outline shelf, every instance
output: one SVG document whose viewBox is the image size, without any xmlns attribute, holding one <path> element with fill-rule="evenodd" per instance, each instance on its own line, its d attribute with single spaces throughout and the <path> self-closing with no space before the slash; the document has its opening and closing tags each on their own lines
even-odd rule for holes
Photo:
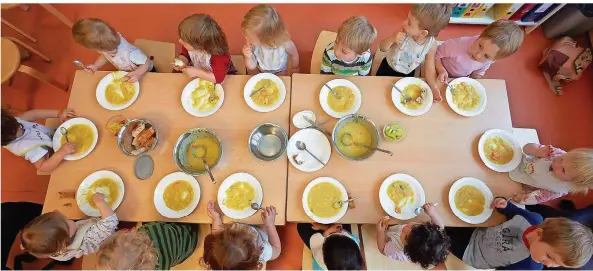
<svg viewBox="0 0 593 271">
<path fill-rule="evenodd" d="M 451 17 L 450 19 L 450 23 L 455 24 L 467 24 L 484 25 L 488 25 L 496 20 L 492 19 L 494 18 L 494 8 L 492 8 L 481 18 L 473 18 Z M 537 22 L 529 22 L 515 21 L 518 25 L 523 26 L 532 26 L 537 24 Z"/>
</svg>

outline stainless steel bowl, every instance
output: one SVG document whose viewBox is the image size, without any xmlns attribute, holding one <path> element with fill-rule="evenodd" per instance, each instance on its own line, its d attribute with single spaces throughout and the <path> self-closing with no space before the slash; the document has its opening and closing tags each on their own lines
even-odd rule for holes
<svg viewBox="0 0 593 271">
<path fill-rule="evenodd" d="M 157 127 L 151 122 L 147 120 L 143 119 L 131 119 L 122 127 L 118 133 L 117 138 L 117 144 L 119 148 L 124 154 L 132 156 L 137 156 L 145 153 L 155 148 L 159 140 L 159 136 Z M 144 122 L 147 128 L 153 127 L 155 132 L 155 136 L 156 140 L 151 147 L 147 148 L 147 150 L 141 153 L 137 153 L 133 154 L 134 149 L 132 145 L 133 138 L 132 135 L 133 130 L 136 128 L 137 124 L 142 123 L 140 122 Z"/>
<path fill-rule="evenodd" d="M 340 138 L 337 137 L 338 133 L 344 125 L 353 122 L 361 123 L 371 134 L 371 147 L 377 147 L 379 143 L 380 137 L 379 132 L 376 127 L 376 126 L 371 120 L 364 116 L 359 114 L 351 114 L 341 118 L 336 124 L 333 129 L 332 134 L 332 143 L 335 148 L 340 155 L 345 158 L 349 160 L 356 161 L 361 161 L 366 159 L 372 156 L 375 152 L 375 150 L 369 148 L 367 153 L 361 156 L 357 157 L 352 157 L 348 156 L 341 151 L 338 144 L 341 145 Z"/>
<path fill-rule="evenodd" d="M 249 137 L 248 142 L 248 148 L 251 154 L 256 158 L 263 161 L 274 161 L 283 155 L 286 150 L 288 139 L 286 131 L 281 127 L 272 123 L 263 123 L 254 128 Z"/>
<path fill-rule="evenodd" d="M 174 162 L 178 168 L 182 171 L 186 173 L 194 176 L 198 176 L 203 174 L 207 172 L 205 169 L 201 171 L 195 170 L 188 164 L 186 156 L 188 148 L 195 139 L 206 137 L 210 137 L 214 139 L 218 143 L 219 151 L 218 157 L 215 163 L 211 167 L 210 165 L 210 170 L 213 170 L 219 162 L 222 156 L 223 152 L 223 147 L 222 140 L 213 132 L 205 128 L 193 128 L 180 135 L 177 141 L 174 146 L 173 151 L 173 156 Z"/>
</svg>

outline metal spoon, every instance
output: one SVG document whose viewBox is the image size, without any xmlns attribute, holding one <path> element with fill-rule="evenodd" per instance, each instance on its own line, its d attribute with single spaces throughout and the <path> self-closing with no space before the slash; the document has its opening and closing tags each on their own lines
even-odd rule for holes
<svg viewBox="0 0 593 271">
<path fill-rule="evenodd" d="M 415 208 L 414 213 L 417 215 L 419 215 L 423 213 L 424 212 L 424 208 L 422 206 L 420 207 Z M 435 207 L 438 206 L 438 203 L 435 203 L 434 205 Z"/>
<path fill-rule="evenodd" d="M 78 67 L 83 69 L 85 68 L 84 64 L 80 61 L 76 60 L 74 60 L 73 63 Z"/>
<path fill-rule="evenodd" d="M 313 121 L 313 120 L 308 117 L 303 115 L 303 118 L 313 127 L 322 132 L 331 137 L 331 133 L 330 133 L 322 127 L 320 125 L 322 124 L 318 124 Z"/>
<path fill-rule="evenodd" d="M 258 211 L 258 210 L 262 210 L 264 209 L 260 207 L 258 203 L 251 203 L 251 205 L 250 205 L 252 209 Z"/>
<path fill-rule="evenodd" d="M 395 88 L 404 98 L 404 103 L 408 103 L 411 99 L 412 98 L 408 95 L 404 93 L 397 87 L 395 83 L 393 84 L 393 88 Z"/>
<path fill-rule="evenodd" d="M 296 144 L 297 149 L 302 150 L 304 150 L 310 155 L 314 158 L 320 163 L 325 166 L 326 164 L 322 161 L 316 156 L 311 153 L 306 147 L 305 143 L 301 141 L 297 141 Z"/>
<path fill-rule="evenodd" d="M 194 156 L 196 158 L 200 158 L 205 166 L 206 169 L 214 185 L 215 184 L 217 183 L 211 172 L 209 165 L 206 162 L 204 158 L 204 157 L 206 154 L 207 150 L 204 146 L 200 145 L 193 145 L 191 146 L 192 150 L 192 156 Z"/>
<path fill-rule="evenodd" d="M 345 202 L 350 202 L 355 200 L 355 199 L 359 198 L 358 196 L 356 197 L 354 197 L 344 201 L 341 201 L 335 202 L 333 207 L 336 209 L 338 209 L 342 208 L 343 204 L 347 203 Z"/>
<path fill-rule="evenodd" d="M 328 85 L 326 84 L 328 83 L 324 83 L 324 86 L 328 88 L 332 94 L 332 95 L 338 99 L 341 99 L 341 96 L 334 90 Z"/>
<path fill-rule="evenodd" d="M 266 88 L 264 87 L 262 87 L 257 90 L 253 91 L 250 95 L 250 97 L 251 97 L 258 93 L 262 90 Z"/>
<path fill-rule="evenodd" d="M 385 153 L 389 155 L 389 156 L 393 156 L 393 153 L 390 151 L 383 149 L 375 147 L 373 147 L 363 144 L 359 143 L 354 141 L 352 135 L 349 133 L 344 133 L 341 139 L 342 144 L 343 144 L 346 146 L 350 146 L 353 144 L 360 147 L 364 147 L 370 149 L 371 149 Z"/>
<path fill-rule="evenodd" d="M 66 141 L 66 142 L 70 143 L 68 136 L 67 137 L 68 132 L 66 128 L 64 127 L 60 127 L 60 131 L 63 136 L 65 137 Z"/>
</svg>

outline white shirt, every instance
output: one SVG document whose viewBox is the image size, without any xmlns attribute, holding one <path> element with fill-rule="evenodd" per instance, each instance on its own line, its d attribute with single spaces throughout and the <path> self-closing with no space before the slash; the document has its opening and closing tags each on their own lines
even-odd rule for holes
<svg viewBox="0 0 593 271">
<path fill-rule="evenodd" d="M 261 262 L 265 262 L 270 261 L 273 255 L 273 249 L 269 241 L 267 232 L 266 232 L 255 226 L 251 226 L 258 234 L 258 240 L 260 244 L 263 248 L 262 253 L 260 256 L 260 260 Z"/>
<path fill-rule="evenodd" d="M 106 52 L 102 53 L 110 63 L 112 63 L 118 70 L 127 71 L 132 71 L 136 69 L 139 65 L 145 64 L 148 60 L 148 56 L 141 50 L 135 46 L 126 41 L 120 33 L 120 43 L 117 48 L 115 55 L 111 55 L 110 53 Z M 150 66 L 149 72 L 152 68 Z"/>
<path fill-rule="evenodd" d="M 310 242 L 310 246 L 313 257 L 319 266 L 325 270 L 327 270 L 327 266 L 325 264 L 323 256 L 323 245 L 325 241 L 326 238 L 320 233 L 315 233 L 315 234 L 311 236 Z M 341 233 L 337 233 L 348 237 L 355 241 L 358 246 L 360 246 L 360 244 L 358 240 L 352 236 L 346 231 L 342 231 Z"/>
<path fill-rule="evenodd" d="M 21 119 L 17 118 L 16 119 L 23 127 L 24 131 L 23 135 L 4 147 L 16 155 L 23 157 L 32 163 L 35 163 L 46 155 L 52 147 L 52 139 L 54 132 L 54 130 L 37 123 L 25 121 Z"/>
<path fill-rule="evenodd" d="M 286 70 L 288 59 L 288 54 L 284 46 L 281 46 L 276 48 L 261 46 L 254 46 L 253 52 L 258 64 L 258 69 L 262 72 L 273 73 L 280 72 Z"/>
<path fill-rule="evenodd" d="M 66 252 L 56 255 L 50 257 L 59 261 L 67 261 L 73 258 L 78 258 L 98 251 L 102 242 L 112 235 L 114 234 L 119 222 L 116 213 L 103 219 L 93 218 L 82 220 L 76 222 L 78 229 L 73 239 Z"/>
<path fill-rule="evenodd" d="M 389 65 L 393 70 L 401 73 L 408 74 L 415 70 L 425 59 L 427 54 L 436 42 L 435 38 L 431 36 L 427 38 L 423 44 L 419 44 L 410 36 L 406 35 L 400 46 L 392 46 L 388 52 L 386 58 Z"/>
</svg>

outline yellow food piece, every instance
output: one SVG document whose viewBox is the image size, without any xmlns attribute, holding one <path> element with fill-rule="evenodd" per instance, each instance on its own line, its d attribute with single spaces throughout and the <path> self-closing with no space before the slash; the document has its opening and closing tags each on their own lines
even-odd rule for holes
<svg viewBox="0 0 593 271">
<path fill-rule="evenodd" d="M 328 92 L 327 101 L 328 105 L 333 111 L 341 113 L 341 112 L 345 112 L 349 110 L 353 107 L 355 99 L 354 93 L 352 89 L 344 86 L 339 86 L 332 88 L 338 95 L 340 97 L 339 99 L 334 96 L 331 91 Z"/>
<path fill-rule="evenodd" d="M 262 79 L 256 83 L 255 87 L 253 88 L 252 92 L 257 90 L 263 87 L 264 89 L 255 94 L 251 98 L 256 105 L 265 107 L 272 106 L 276 104 L 280 97 L 280 91 L 277 85 L 270 79 Z"/>
<path fill-rule="evenodd" d="M 98 192 L 105 195 L 105 200 L 108 206 L 113 207 L 113 204 L 118 197 L 119 193 L 119 190 L 116 182 L 109 178 L 102 178 L 97 180 L 90 186 L 87 189 L 84 193 L 86 200 L 92 208 L 97 209 L 93 200 L 93 195 Z"/>
<path fill-rule="evenodd" d="M 415 194 L 412 187 L 407 183 L 403 181 L 398 180 L 389 185 L 388 190 L 387 188 L 387 193 L 390 199 L 394 202 L 395 206 L 395 212 L 399 214 L 401 213 L 401 209 L 407 205 L 413 203 L 415 198 Z"/>
<path fill-rule="evenodd" d="M 454 198 L 455 206 L 464 214 L 470 216 L 476 216 L 482 213 L 485 207 L 485 197 L 483 193 L 479 189 L 474 186 L 470 185 L 463 185 L 460 189 L 456 191 Z"/>
<path fill-rule="evenodd" d="M 201 154 L 200 153 L 198 146 L 203 146 L 206 151 L 204 158 L 209 167 L 213 167 L 218 159 L 220 151 L 220 148 L 215 138 L 209 137 L 202 137 L 194 140 L 187 149 L 186 158 L 187 163 L 193 170 L 202 171 L 206 170 L 205 166 L 201 158 L 199 158 Z"/>
<path fill-rule="evenodd" d="M 115 106 L 120 106 L 125 104 L 129 102 L 134 96 L 136 92 L 136 89 L 133 83 L 123 82 L 119 79 L 114 79 L 106 88 L 105 93 L 105 97 L 107 101 L 111 104 Z"/>
<path fill-rule="evenodd" d="M 184 180 L 178 180 L 166 186 L 163 194 L 163 198 L 166 206 L 172 210 L 177 211 L 183 210 L 189 206 L 193 200 L 194 192 L 191 184 Z"/>
<path fill-rule="evenodd" d="M 91 146 L 94 140 L 95 136 L 92 129 L 89 125 L 83 124 L 76 124 L 67 128 L 67 133 L 69 141 L 74 144 L 76 149 L 73 155 L 74 155 L 86 152 Z M 63 145 L 67 142 L 65 136 L 61 136 L 61 145 Z"/>
<path fill-rule="evenodd" d="M 355 122 L 350 122 L 344 124 L 338 131 L 338 135 L 337 145 L 341 152 L 345 155 L 349 157 L 359 157 L 363 156 L 371 151 L 363 146 L 358 146 L 354 144 L 354 142 L 365 145 L 370 146 L 372 139 L 370 131 L 362 124 Z M 352 137 L 352 143 L 348 146 L 343 144 L 343 137 L 345 133 L 349 133 Z M 348 144 L 350 142 L 345 142 Z"/>
<path fill-rule="evenodd" d="M 108 123 L 107 130 L 113 134 L 117 135 L 120 130 L 123 126 L 124 125 L 118 122 L 113 122 L 109 124 Z"/>
<path fill-rule="evenodd" d="M 405 94 L 408 95 L 411 99 L 406 103 L 403 95 L 400 95 L 400 100 L 404 106 L 410 109 L 417 109 L 421 108 L 424 104 L 425 94 L 423 96 L 423 90 L 421 86 L 416 84 L 409 84 L 401 91 Z M 421 102 L 418 101 L 420 100 Z"/>
<path fill-rule="evenodd" d="M 243 181 L 239 181 L 230 186 L 225 192 L 226 196 L 223 202 L 224 205 L 233 210 L 241 211 L 249 208 L 255 197 L 255 191 L 253 187 L 247 182 Z"/>
<path fill-rule="evenodd" d="M 307 197 L 307 203 L 309 208 L 314 215 L 321 218 L 330 218 L 336 216 L 340 211 L 340 209 L 334 207 L 335 202 L 343 201 L 342 194 L 338 187 L 328 182 L 320 182 L 312 187 Z"/>
<path fill-rule="evenodd" d="M 502 165 L 509 163 L 513 159 L 514 155 L 514 151 L 511 145 L 507 141 L 500 137 L 495 136 L 486 139 L 484 143 L 483 151 L 488 160 L 495 164 Z"/>
<path fill-rule="evenodd" d="M 454 86 L 454 91 L 452 92 L 453 102 L 461 109 L 465 111 L 469 111 L 475 109 L 479 105 L 481 98 L 479 94 L 476 89 L 471 85 L 463 82 Z"/>
<path fill-rule="evenodd" d="M 216 92 L 214 84 L 208 81 L 204 80 L 198 80 L 198 86 L 191 94 L 192 103 L 192 107 L 200 111 L 204 111 L 212 109 L 219 102 L 220 98 Z"/>
</svg>

